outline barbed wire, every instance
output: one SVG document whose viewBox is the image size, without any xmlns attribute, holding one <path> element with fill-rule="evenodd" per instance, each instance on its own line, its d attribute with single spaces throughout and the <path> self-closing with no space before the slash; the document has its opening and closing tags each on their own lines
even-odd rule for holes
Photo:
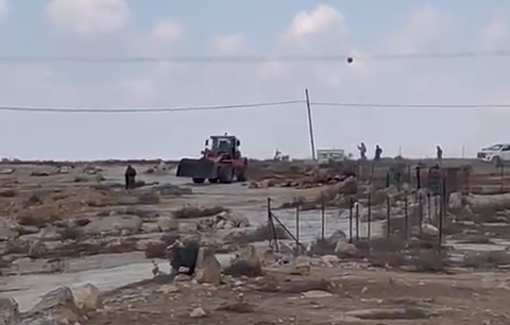
<svg viewBox="0 0 510 325">
<path fill-rule="evenodd" d="M 510 50 L 501 50 L 499 51 L 481 51 L 433 53 L 393 53 L 366 55 L 353 55 L 345 54 L 323 55 L 309 55 L 311 56 L 297 55 L 267 56 L 184 56 L 162 57 L 101 57 L 79 56 L 43 56 L 21 55 L 0 55 L 0 62 L 13 63 L 42 63 L 46 62 L 53 63 L 103 63 L 107 64 L 118 63 L 160 63 L 171 62 L 194 63 L 253 63 L 276 62 L 322 62 L 329 61 L 333 62 L 344 61 L 351 59 L 355 62 L 358 60 L 389 60 L 412 59 L 459 59 L 493 57 L 510 57 Z"/>
</svg>

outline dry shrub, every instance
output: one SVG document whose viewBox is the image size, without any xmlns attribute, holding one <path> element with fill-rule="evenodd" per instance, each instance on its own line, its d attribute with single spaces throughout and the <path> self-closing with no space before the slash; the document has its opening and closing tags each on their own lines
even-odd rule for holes
<svg viewBox="0 0 510 325">
<path fill-rule="evenodd" d="M 83 238 L 84 234 L 83 230 L 77 227 L 68 227 L 70 228 L 65 228 L 59 231 L 62 240 L 79 240 Z"/>
<path fill-rule="evenodd" d="M 317 255 L 321 256 L 328 255 L 334 255 L 336 246 L 337 243 L 327 239 L 317 238 L 311 245 L 309 253 L 312 255 Z"/>
<path fill-rule="evenodd" d="M 20 215 L 17 220 L 19 225 L 24 226 L 31 226 L 42 227 L 49 223 L 52 223 L 61 220 L 60 217 L 54 214 L 50 214 L 43 216 L 34 216 L 36 215 L 29 213 L 25 213 L 27 214 Z"/>
<path fill-rule="evenodd" d="M 254 265 L 244 260 L 238 260 L 224 270 L 224 275 L 229 275 L 235 277 L 247 276 L 248 277 L 256 277 L 264 275 L 261 265 Z"/>
<path fill-rule="evenodd" d="M 280 226 L 275 226 L 274 231 L 274 235 L 272 228 L 267 224 L 260 226 L 252 232 L 248 233 L 240 233 L 235 237 L 235 241 L 239 243 L 245 243 L 260 242 L 272 240 L 276 239 L 279 240 L 285 240 L 290 239 L 289 234 Z"/>
<path fill-rule="evenodd" d="M 191 207 L 184 207 L 178 210 L 172 212 L 173 216 L 177 219 L 191 219 L 207 217 L 213 216 L 223 212 L 228 212 L 228 209 L 220 206 L 215 206 L 207 208 Z"/>
<path fill-rule="evenodd" d="M 139 199 L 140 204 L 145 204 L 149 205 L 154 204 L 159 204 L 161 200 L 159 195 L 158 193 L 154 191 L 149 191 L 151 192 L 148 192 L 140 194 Z"/>
<path fill-rule="evenodd" d="M 463 266 L 472 268 L 481 269 L 495 268 L 501 265 L 510 265 L 510 255 L 508 251 L 490 251 L 488 252 L 474 252 L 466 254 L 463 259 Z"/>
<path fill-rule="evenodd" d="M 0 191 L 0 197 L 9 198 L 17 197 L 18 193 L 16 190 L 12 189 L 7 189 Z"/>
</svg>

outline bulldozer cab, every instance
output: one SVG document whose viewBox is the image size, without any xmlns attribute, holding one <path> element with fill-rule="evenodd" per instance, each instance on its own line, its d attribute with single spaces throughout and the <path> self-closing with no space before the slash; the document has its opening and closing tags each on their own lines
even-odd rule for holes
<svg viewBox="0 0 510 325">
<path fill-rule="evenodd" d="M 206 147 L 209 147 L 210 151 L 216 154 L 225 154 L 234 156 L 238 156 L 240 153 L 238 149 L 240 145 L 240 141 L 234 136 L 222 135 L 224 136 L 211 136 L 210 141 L 206 139 Z"/>
</svg>

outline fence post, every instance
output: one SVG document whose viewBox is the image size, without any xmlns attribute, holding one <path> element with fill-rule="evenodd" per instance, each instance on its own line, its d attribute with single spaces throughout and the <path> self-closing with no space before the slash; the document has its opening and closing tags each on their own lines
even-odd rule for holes
<svg viewBox="0 0 510 325">
<path fill-rule="evenodd" d="M 386 200 L 386 210 L 387 215 L 386 215 L 387 233 L 387 237 L 389 238 L 391 234 L 391 206 L 390 197 L 388 193 Z"/>
<path fill-rule="evenodd" d="M 368 206 L 367 219 L 367 238 L 370 242 L 371 236 L 371 193 L 369 193 L 368 196 L 367 202 Z"/>
<path fill-rule="evenodd" d="M 352 243 L 353 233 L 352 229 L 353 215 L 353 199 L 351 198 L 349 198 L 349 242 Z"/>
<path fill-rule="evenodd" d="M 359 241 L 359 229 L 360 225 L 359 214 L 359 202 L 356 202 L 355 214 L 356 228 L 356 241 Z"/>
<path fill-rule="evenodd" d="M 439 242 L 439 244 L 438 248 L 440 252 L 442 249 L 443 228 L 443 224 L 446 213 L 447 203 L 446 178 L 443 174 L 442 191 L 441 189 L 442 197 L 442 202 L 441 207 L 442 205 L 441 213 L 439 219 L 439 224 L 438 226 L 439 234 L 438 238 Z"/>
<path fill-rule="evenodd" d="M 324 240 L 325 238 L 325 201 L 323 197 L 322 201 L 321 210 L 321 239 Z"/>
<path fill-rule="evenodd" d="M 422 234 L 423 222 L 423 216 L 424 212 L 423 205 L 423 198 L 421 194 L 422 193 L 418 193 L 418 197 L 417 195 L 418 200 L 418 204 L 419 222 L 419 227 L 420 235 Z"/>
<path fill-rule="evenodd" d="M 501 186 L 500 191 L 502 193 L 504 193 L 504 166 L 502 161 L 501 163 L 500 170 L 500 175 L 501 181 L 500 188 Z"/>
<path fill-rule="evenodd" d="M 408 205 L 408 198 L 407 193 L 404 200 L 404 215 L 405 221 L 404 219 L 405 225 L 405 238 L 408 239 L 409 235 L 409 222 Z"/>
<path fill-rule="evenodd" d="M 269 246 L 272 250 L 273 247 L 277 253 L 279 251 L 278 242 L 275 226 L 274 224 L 272 211 L 271 206 L 271 199 L 269 196 L 267 199 L 267 204 L 268 224 L 269 229 L 270 227 L 271 237 L 272 239 L 269 240 Z"/>
<path fill-rule="evenodd" d="M 427 218 L 429 222 L 432 220 L 431 209 L 431 194 L 428 190 L 427 193 Z"/>
<path fill-rule="evenodd" d="M 300 252 L 300 212 L 300 208 L 298 204 L 296 207 L 296 256 L 298 256 Z"/>
<path fill-rule="evenodd" d="M 418 165 L 416 168 L 416 198 L 418 198 L 419 192 L 419 191 L 421 188 L 421 169 Z"/>
</svg>

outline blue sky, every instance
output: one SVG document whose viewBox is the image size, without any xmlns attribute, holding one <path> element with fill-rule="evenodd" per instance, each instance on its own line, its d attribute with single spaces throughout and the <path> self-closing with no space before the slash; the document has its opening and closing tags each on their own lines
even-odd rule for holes
<svg viewBox="0 0 510 325">
<path fill-rule="evenodd" d="M 330 55 L 341 54 L 359 56 L 354 65 L 337 62 L 221 64 L 217 63 L 115 64 L 39 63 L 1 63 L 0 106 L 115 107 L 162 107 L 230 104 L 303 99 L 303 88 L 309 88 L 314 102 L 442 104 L 489 103 L 510 103 L 510 57 L 437 60 L 370 60 L 362 58 L 381 53 L 411 53 L 510 50 L 510 3 L 498 0 L 404 1 L 342 1 L 280 0 L 276 1 L 192 0 L 185 1 L 83 0 L 20 1 L 0 0 L 0 55 L 35 55 L 112 57 L 157 56 Z M 59 114 L 0 112 L 1 156 L 26 158 L 82 159 L 144 157 L 178 158 L 197 154 L 210 133 L 235 132 L 242 140 L 244 154 L 257 157 L 270 157 L 276 148 L 295 157 L 310 156 L 305 106 L 301 103 L 287 106 L 246 110 L 127 115 Z M 313 108 L 317 148 L 337 147 L 354 153 L 357 142 L 364 141 L 371 148 L 380 143 L 386 155 L 395 156 L 401 147 L 405 156 L 433 156 L 436 144 L 443 145 L 445 156 L 460 156 L 462 151 L 471 156 L 479 147 L 495 142 L 510 142 L 507 124 L 510 110 L 482 109 L 431 110 L 321 107 Z"/>
</svg>

